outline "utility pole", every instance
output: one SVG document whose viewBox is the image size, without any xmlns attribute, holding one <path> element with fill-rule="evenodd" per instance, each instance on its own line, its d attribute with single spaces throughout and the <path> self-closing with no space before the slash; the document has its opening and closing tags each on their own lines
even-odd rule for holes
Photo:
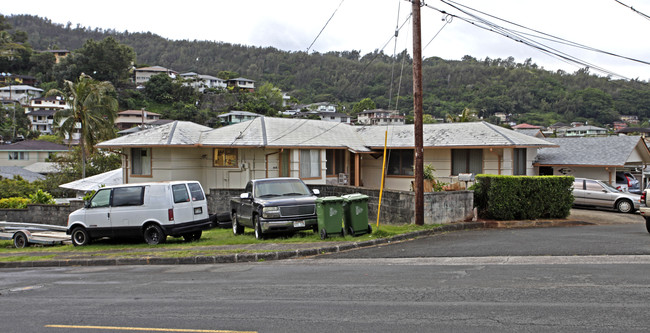
<svg viewBox="0 0 650 333">
<path fill-rule="evenodd" d="M 413 89 L 414 111 L 415 157 L 414 176 L 415 204 L 415 225 L 424 225 L 424 201 L 423 168 L 423 107 L 422 96 L 423 92 L 422 83 L 422 62 L 421 39 L 421 29 L 420 0 L 412 0 L 413 34 Z"/>
</svg>

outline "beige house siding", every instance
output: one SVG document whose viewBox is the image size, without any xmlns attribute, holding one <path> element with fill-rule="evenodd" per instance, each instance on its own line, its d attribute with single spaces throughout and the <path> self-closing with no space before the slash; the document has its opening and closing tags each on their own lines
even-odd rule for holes
<svg viewBox="0 0 650 333">
<path fill-rule="evenodd" d="M 0 154 L 0 166 L 12 166 L 25 167 L 38 162 L 45 162 L 48 157 L 50 152 L 36 151 L 14 151 L 19 153 L 23 152 L 24 159 L 19 159 L 17 160 L 13 159 L 9 159 L 9 155 L 15 152 L 7 151 L 2 151 Z"/>
</svg>

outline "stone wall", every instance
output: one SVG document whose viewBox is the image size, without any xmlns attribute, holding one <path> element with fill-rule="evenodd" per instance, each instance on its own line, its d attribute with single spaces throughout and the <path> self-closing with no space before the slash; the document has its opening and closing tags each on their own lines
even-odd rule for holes
<svg viewBox="0 0 650 333">
<path fill-rule="evenodd" d="M 442 224 L 470 220 L 473 216 L 473 191 L 453 191 L 451 192 L 430 192 L 424 194 L 424 224 Z M 392 224 L 407 223 L 414 223 L 415 193 L 408 191 L 384 190 L 382 200 L 380 223 Z M 313 189 L 317 189 L 321 192 L 320 197 L 331 196 L 338 196 L 355 193 L 360 193 L 368 196 L 368 210 L 370 222 L 376 221 L 379 201 L 379 190 L 360 187 L 333 185 L 308 185 Z M 208 206 L 211 214 L 217 213 L 226 215 L 230 209 L 230 199 L 242 193 L 244 189 L 210 189 L 208 197 Z"/>
<path fill-rule="evenodd" d="M 30 204 L 24 209 L 0 209 L 0 221 L 31 223 L 67 226 L 68 215 L 75 210 L 83 207 L 83 200 L 71 200 L 69 204 L 54 205 L 36 204 Z"/>
</svg>

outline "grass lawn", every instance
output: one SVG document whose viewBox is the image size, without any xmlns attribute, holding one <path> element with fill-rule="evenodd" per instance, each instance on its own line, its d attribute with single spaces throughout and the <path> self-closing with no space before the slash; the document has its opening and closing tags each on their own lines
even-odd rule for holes
<svg viewBox="0 0 650 333">
<path fill-rule="evenodd" d="M 244 235 L 234 236 L 231 228 L 217 228 L 204 231 L 200 241 L 186 243 L 182 238 L 174 238 L 168 237 L 166 243 L 152 246 L 138 240 L 113 240 L 105 239 L 93 241 L 90 245 L 77 247 L 70 245 L 32 246 L 21 249 L 14 248 L 12 240 L 0 241 L 0 261 L 23 261 L 46 260 L 69 258 L 119 258 L 151 256 L 164 257 L 179 257 L 226 254 L 246 252 L 265 252 L 256 248 L 247 249 L 239 248 L 235 245 L 264 244 L 293 244 L 338 242 L 345 241 L 363 241 L 372 239 L 389 237 L 414 231 L 432 229 L 440 225 L 432 225 L 418 226 L 411 224 L 403 225 L 382 225 L 378 228 L 373 224 L 373 234 L 365 234 L 357 237 L 347 236 L 336 236 L 321 240 L 319 234 L 309 231 L 305 231 L 294 234 L 273 235 L 264 240 L 256 240 L 252 229 L 246 229 Z"/>
</svg>

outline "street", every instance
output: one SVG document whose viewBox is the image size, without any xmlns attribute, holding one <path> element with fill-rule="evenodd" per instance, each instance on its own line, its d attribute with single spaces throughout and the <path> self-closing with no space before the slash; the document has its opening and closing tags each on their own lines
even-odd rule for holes
<svg viewBox="0 0 650 333">
<path fill-rule="evenodd" d="M 389 245 L 303 259 L 235 264 L 206 265 L 87 267 L 4 269 L 0 277 L 0 320 L 3 332 L 127 332 L 131 331 L 188 332 L 254 331 L 259 332 L 419 332 L 442 331 L 483 332 L 579 332 L 646 331 L 650 324 L 647 314 L 650 303 L 650 238 L 642 223 L 527 229 L 474 230 L 448 233 Z"/>
</svg>

